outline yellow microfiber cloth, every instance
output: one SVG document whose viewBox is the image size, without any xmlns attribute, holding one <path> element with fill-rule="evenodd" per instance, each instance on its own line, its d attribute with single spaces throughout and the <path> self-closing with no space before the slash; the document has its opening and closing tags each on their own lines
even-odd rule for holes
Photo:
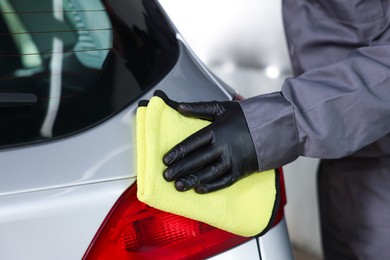
<svg viewBox="0 0 390 260">
<path fill-rule="evenodd" d="M 224 189 L 206 194 L 198 194 L 193 190 L 180 192 L 175 189 L 173 182 L 167 182 L 163 177 L 163 172 L 166 167 L 163 162 L 162 158 L 167 151 L 193 133 L 208 125 L 210 121 L 186 117 L 182 115 L 165 103 L 161 97 L 153 96 L 147 104 L 141 105 L 137 108 L 136 121 L 137 155 L 137 182 L 138 188 L 137 195 L 138 199 L 152 207 L 199 221 L 229 232 L 246 237 L 258 235 L 268 229 L 276 212 L 277 196 L 278 188 L 277 173 L 273 170 L 253 174 Z"/>
</svg>

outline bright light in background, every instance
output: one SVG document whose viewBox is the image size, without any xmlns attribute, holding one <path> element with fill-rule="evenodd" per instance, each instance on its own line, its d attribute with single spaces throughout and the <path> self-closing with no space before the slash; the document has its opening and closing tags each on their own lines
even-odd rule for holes
<svg viewBox="0 0 390 260">
<path fill-rule="evenodd" d="M 280 69 L 278 67 L 274 66 L 271 65 L 271 66 L 266 67 L 265 70 L 265 74 L 271 79 L 275 79 L 279 77 L 280 75 Z"/>
<path fill-rule="evenodd" d="M 236 69 L 236 64 L 234 62 L 230 61 L 229 61 L 227 62 L 226 62 L 221 65 L 221 69 L 226 73 L 233 73 L 237 68 Z"/>
</svg>

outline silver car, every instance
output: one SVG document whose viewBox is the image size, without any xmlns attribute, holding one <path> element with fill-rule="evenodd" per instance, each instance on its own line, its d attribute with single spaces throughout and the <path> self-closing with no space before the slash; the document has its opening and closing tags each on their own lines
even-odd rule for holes
<svg viewBox="0 0 390 260">
<path fill-rule="evenodd" d="M 238 95 L 214 76 L 191 51 L 157 2 L 153 0 L 0 0 L 0 222 L 0 259 L 205 259 L 292 259 L 290 243 L 283 216 L 284 194 L 273 229 L 261 237 L 243 238 L 192 220 L 156 210 L 138 201 L 136 195 L 135 150 L 135 110 L 140 99 L 149 99 L 155 89 L 161 89 L 173 99 L 181 101 L 216 100 L 236 99 Z"/>
</svg>

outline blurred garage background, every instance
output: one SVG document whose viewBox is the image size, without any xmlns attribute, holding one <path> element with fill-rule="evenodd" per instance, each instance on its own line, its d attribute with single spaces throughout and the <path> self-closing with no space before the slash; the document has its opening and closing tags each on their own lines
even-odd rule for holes
<svg viewBox="0 0 390 260">
<path fill-rule="evenodd" d="M 291 71 L 283 29 L 281 10 L 281 0 L 272 1 L 256 0 L 215 0 L 211 1 L 203 0 L 159 0 L 189 45 L 198 56 L 212 71 L 246 98 L 256 95 L 280 90 L 282 84 L 285 78 L 291 76 Z M 319 227 L 316 180 L 316 171 L 318 160 L 307 158 L 300 158 L 294 162 L 284 167 L 287 193 L 286 218 L 290 236 L 295 249 L 296 259 L 321 259 L 321 247 Z"/>
</svg>

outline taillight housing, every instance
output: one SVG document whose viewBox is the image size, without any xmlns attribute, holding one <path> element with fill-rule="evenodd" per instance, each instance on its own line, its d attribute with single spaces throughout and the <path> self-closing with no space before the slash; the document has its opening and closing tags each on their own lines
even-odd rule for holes
<svg viewBox="0 0 390 260">
<path fill-rule="evenodd" d="M 227 250 L 244 242 L 252 238 L 241 237 L 215 228 L 203 223 L 186 218 L 161 211 L 148 206 L 137 199 L 136 194 L 136 185 L 132 185 L 118 200 L 103 223 L 88 249 L 83 259 L 185 259 L 197 259 L 206 258 Z"/>
<path fill-rule="evenodd" d="M 283 219 L 284 215 L 284 206 L 285 206 L 287 202 L 285 186 L 283 170 L 282 168 L 280 168 L 276 169 L 279 179 L 279 188 L 280 204 L 277 210 L 274 221 L 272 226 L 275 226 Z"/>
<path fill-rule="evenodd" d="M 251 239 L 246 237 L 241 237 L 210 226 L 204 223 L 193 220 L 155 209 L 139 201 L 136 196 L 137 185 L 135 184 L 128 188 L 118 200 L 111 210 L 95 236 L 83 258 L 84 259 L 171 259 L 201 259 L 209 257 L 225 251 L 243 243 Z M 273 226 L 280 222 L 283 217 L 283 207 L 286 203 L 285 193 L 282 169 L 279 169 L 281 203 L 274 221 Z"/>
</svg>

